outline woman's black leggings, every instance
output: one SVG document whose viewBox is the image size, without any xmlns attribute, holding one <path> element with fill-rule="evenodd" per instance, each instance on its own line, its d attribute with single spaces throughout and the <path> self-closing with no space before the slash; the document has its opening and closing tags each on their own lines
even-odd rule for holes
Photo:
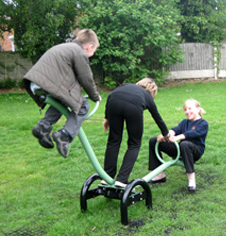
<svg viewBox="0 0 226 236">
<path fill-rule="evenodd" d="M 141 140 L 143 132 L 143 114 L 134 104 L 127 101 L 121 100 L 114 100 L 108 102 L 108 113 L 107 115 L 110 127 L 108 141 L 105 156 L 104 170 L 113 178 L 115 177 L 117 170 L 117 162 L 120 146 L 122 139 L 124 125 L 124 121 L 126 121 L 126 125 L 128 136 L 128 140 L 127 142 L 128 148 L 124 156 L 123 162 L 121 166 L 120 170 L 117 176 L 116 180 L 126 184 L 128 183 L 128 179 L 137 158 L 141 144 Z"/>
</svg>

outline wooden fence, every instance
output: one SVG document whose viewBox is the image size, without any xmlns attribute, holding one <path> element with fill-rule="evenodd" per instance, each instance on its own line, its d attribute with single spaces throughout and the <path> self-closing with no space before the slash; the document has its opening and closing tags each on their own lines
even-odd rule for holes
<svg viewBox="0 0 226 236">
<path fill-rule="evenodd" d="M 26 59 L 22 57 L 19 53 L 15 52 L 0 52 L 0 81 L 1 81 L 8 78 L 13 79 L 22 79 L 24 75 L 32 66 L 32 63 Z"/>
<path fill-rule="evenodd" d="M 181 48 L 184 52 L 184 63 L 179 63 L 179 62 L 175 65 L 171 66 L 169 70 L 170 72 L 166 79 L 182 79 L 203 78 L 207 78 L 212 77 L 216 79 L 222 77 L 226 77 L 226 43 L 221 48 L 221 59 L 219 63 L 219 73 L 217 70 L 217 64 L 215 64 L 216 58 L 214 58 L 214 49 L 211 45 L 200 43 L 186 43 L 184 44 L 180 44 Z"/>
<path fill-rule="evenodd" d="M 220 70 L 219 73 L 219 77 L 226 77 L 226 43 L 222 46 L 221 51 L 221 58 L 219 66 Z"/>
<path fill-rule="evenodd" d="M 179 44 L 184 52 L 184 63 L 179 63 L 179 62 L 175 65 L 171 66 L 169 70 L 169 74 L 166 79 L 182 79 L 205 78 L 219 78 L 226 77 L 226 43 L 222 46 L 221 51 L 221 59 L 219 63 L 219 73 L 214 62 L 214 49 L 211 45 L 199 43 L 187 43 L 183 44 Z M 19 53 L 7 52 L 0 52 L 0 81 L 7 78 L 16 79 L 21 79 L 32 66 L 31 62 L 19 55 Z"/>
</svg>

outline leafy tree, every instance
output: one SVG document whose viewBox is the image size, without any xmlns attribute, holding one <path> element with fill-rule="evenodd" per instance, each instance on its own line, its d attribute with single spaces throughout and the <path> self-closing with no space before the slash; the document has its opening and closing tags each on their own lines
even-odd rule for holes
<svg viewBox="0 0 226 236">
<path fill-rule="evenodd" d="M 181 13 L 184 17 L 184 21 L 182 23 L 182 27 L 181 32 L 182 40 L 186 42 L 199 42 L 208 43 L 217 42 L 221 42 L 225 39 L 226 31 L 225 33 L 226 19 L 226 0 L 194 0 L 196 1 L 188 0 L 179 0 L 178 7 L 181 11 Z"/>
<path fill-rule="evenodd" d="M 17 48 L 23 56 L 28 57 L 34 64 L 39 59 L 42 54 L 52 46 L 63 42 L 70 37 L 70 32 L 73 31 L 72 27 L 75 23 L 77 13 L 76 0 L 17 0 L 9 1 L 0 0 L 0 32 L 14 30 L 14 37 Z"/>
<path fill-rule="evenodd" d="M 180 60 L 180 57 L 177 33 L 181 31 L 178 23 L 181 19 L 180 13 L 175 6 L 175 0 L 114 0 L 110 1 L 102 0 L 80 0 L 80 6 L 81 16 L 79 22 L 79 28 L 92 28 L 97 34 L 100 41 L 100 47 L 91 60 L 92 64 L 102 81 L 109 86 L 113 87 L 117 85 L 128 81 L 133 82 L 145 77 L 152 77 L 160 80 L 163 76 L 162 68 L 173 64 Z"/>
</svg>

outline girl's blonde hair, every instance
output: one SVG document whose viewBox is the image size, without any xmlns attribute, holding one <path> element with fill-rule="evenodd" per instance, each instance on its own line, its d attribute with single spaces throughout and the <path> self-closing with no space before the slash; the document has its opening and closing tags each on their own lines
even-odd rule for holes
<svg viewBox="0 0 226 236">
<path fill-rule="evenodd" d="M 201 108 L 200 104 L 197 100 L 193 99 L 187 99 L 184 104 L 183 107 L 184 111 L 185 110 L 188 102 L 193 102 L 197 108 L 200 108 L 200 110 L 199 114 L 202 118 L 203 113 L 207 113 L 206 112 L 203 108 Z"/>
<path fill-rule="evenodd" d="M 138 85 L 142 87 L 150 93 L 154 100 L 154 98 L 155 98 L 157 94 L 157 90 L 158 88 L 154 80 L 150 78 L 145 78 L 141 80 L 136 83 L 136 85 Z"/>
</svg>

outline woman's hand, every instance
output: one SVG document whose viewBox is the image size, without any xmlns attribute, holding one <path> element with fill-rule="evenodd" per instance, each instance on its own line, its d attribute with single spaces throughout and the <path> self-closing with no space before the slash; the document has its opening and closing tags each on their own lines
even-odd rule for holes
<svg viewBox="0 0 226 236">
<path fill-rule="evenodd" d="M 109 130 L 109 124 L 108 119 L 104 119 L 106 120 L 103 122 L 103 127 L 105 132 Z"/>
<path fill-rule="evenodd" d="M 159 135 L 157 138 L 157 142 L 165 142 L 165 139 L 163 135 Z"/>
</svg>

